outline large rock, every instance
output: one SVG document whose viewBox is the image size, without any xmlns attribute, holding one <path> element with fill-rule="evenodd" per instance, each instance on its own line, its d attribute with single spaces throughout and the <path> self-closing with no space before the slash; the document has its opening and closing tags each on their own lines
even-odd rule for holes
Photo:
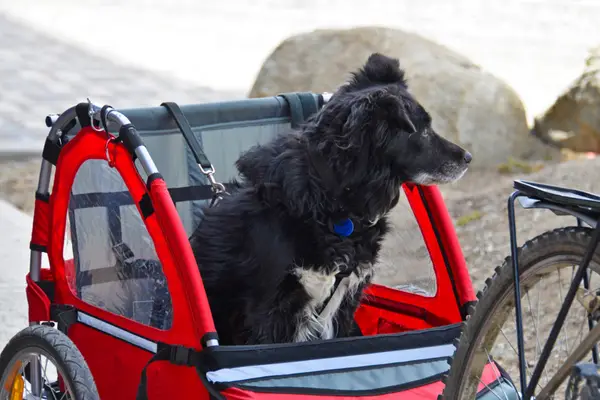
<svg viewBox="0 0 600 400">
<path fill-rule="evenodd" d="M 561 146 L 579 152 L 593 152 L 600 153 L 600 46 L 591 52 L 582 75 L 574 81 L 571 85 L 544 114 L 541 118 L 536 119 L 533 132 L 541 137 L 555 142 Z"/>
<path fill-rule="evenodd" d="M 378 52 L 399 58 L 401 67 L 405 68 L 410 90 L 432 116 L 434 128 L 442 135 L 463 145 L 474 154 L 473 167 L 495 167 L 510 158 L 531 159 L 547 159 L 549 155 L 558 155 L 556 151 L 530 135 L 523 104 L 518 96 L 510 87 L 463 56 L 447 48 L 416 35 L 399 30 L 375 27 L 361 27 L 345 30 L 318 30 L 289 38 L 280 44 L 265 61 L 249 94 L 250 97 L 264 97 L 290 91 L 332 91 L 349 77 L 349 72 L 361 66 L 372 52 Z"/>
</svg>

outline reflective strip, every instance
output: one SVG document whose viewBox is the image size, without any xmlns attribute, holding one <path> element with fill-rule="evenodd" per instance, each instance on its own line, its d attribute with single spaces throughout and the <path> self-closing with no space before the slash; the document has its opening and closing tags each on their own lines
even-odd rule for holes
<svg viewBox="0 0 600 400">
<path fill-rule="evenodd" d="M 149 340 L 134 334 L 94 317 L 79 311 L 77 313 L 77 321 L 110 335 L 115 337 L 153 353 L 156 353 L 157 349 L 157 344 Z"/>
<path fill-rule="evenodd" d="M 398 391 L 402 391 L 401 386 L 413 385 L 418 382 L 426 385 L 423 381 L 430 382 L 441 379 L 442 374 L 447 373 L 450 367 L 446 359 L 430 360 L 422 362 L 387 365 L 382 365 L 371 368 L 361 368 L 350 370 L 325 372 L 259 379 L 234 383 L 241 388 L 285 388 L 286 392 L 291 388 L 309 388 L 323 390 L 332 390 L 343 392 L 373 391 L 378 389 L 395 387 Z"/>
<path fill-rule="evenodd" d="M 141 145 L 141 146 L 137 147 L 134 151 L 139 160 L 143 168 L 145 173 L 149 176 L 155 173 L 159 172 L 154 162 L 145 146 Z"/>
<path fill-rule="evenodd" d="M 437 346 L 366 354 L 361 355 L 337 357 L 282 363 L 257 365 L 232 368 L 225 368 L 205 374 L 210 382 L 233 382 L 268 377 L 335 370 L 351 368 L 357 368 L 415 361 L 429 360 L 452 356 L 456 348 L 451 344 Z"/>
</svg>

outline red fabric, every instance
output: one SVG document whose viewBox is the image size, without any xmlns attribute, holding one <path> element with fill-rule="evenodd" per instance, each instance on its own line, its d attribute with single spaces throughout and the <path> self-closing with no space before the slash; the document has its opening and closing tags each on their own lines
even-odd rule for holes
<svg viewBox="0 0 600 400">
<path fill-rule="evenodd" d="M 364 336 L 387 333 L 394 333 L 411 330 L 418 330 L 447 325 L 458 322 L 460 317 L 444 315 L 445 309 L 455 309 L 456 300 L 445 307 L 438 297 L 429 298 L 376 284 L 372 284 L 365 290 L 365 295 L 355 314 L 355 318 Z"/>
<path fill-rule="evenodd" d="M 462 252 L 450 217 L 438 188 L 433 186 L 420 186 L 404 184 L 403 189 L 418 224 L 433 265 L 437 290 L 431 298 L 375 284 L 368 286 L 363 301 L 354 316 L 363 334 L 370 335 L 385 333 L 394 333 L 409 330 L 423 329 L 460 322 L 462 319 L 461 308 L 465 303 L 476 299 Z M 436 237 L 436 229 L 440 238 Z M 447 267 L 444 255 L 448 261 Z"/>
<path fill-rule="evenodd" d="M 437 381 L 430 384 L 407 390 L 391 393 L 367 396 L 319 395 L 293 394 L 267 393 L 260 393 L 234 388 L 229 388 L 221 393 L 229 400 L 290 400 L 309 399 L 320 400 L 326 399 L 345 400 L 395 400 L 399 399 L 406 400 L 436 400 L 438 395 L 442 392 L 444 386 L 441 381 Z"/>
<path fill-rule="evenodd" d="M 482 374 L 479 385 L 477 391 L 480 392 L 483 390 L 493 382 L 497 380 L 501 377 L 501 374 L 497 367 L 495 363 L 492 362 L 485 365 Z"/>
<path fill-rule="evenodd" d="M 62 304 L 71 304 L 85 312 L 131 332 L 154 341 L 179 344 L 191 347 L 198 347 L 200 342 L 199 329 L 194 326 L 187 298 L 197 296 L 193 293 L 186 292 L 182 283 L 186 280 L 181 278 L 162 230 L 157 221 L 156 213 L 146 218 L 145 222 L 166 276 L 174 310 L 172 327 L 167 332 L 141 324 L 126 318 L 100 309 L 84 302 L 75 296 L 74 277 L 66 273 L 72 270 L 72 266 L 66 268 L 63 253 L 66 217 L 71 187 L 78 169 L 87 159 L 106 159 L 106 133 L 96 132 L 89 128 L 84 128 L 81 132 L 68 142 L 62 149 L 57 163 L 53 189 L 50 200 L 52 230 L 49 240 L 48 254 L 56 282 L 56 302 Z M 129 154 L 122 144 L 111 142 L 109 146 L 109 152 L 133 199 L 137 205 L 147 190 L 133 163 Z"/>
<path fill-rule="evenodd" d="M 393 333 L 398 333 L 408 331 L 427 329 L 436 326 L 426 322 L 423 318 L 411 316 L 401 311 L 394 312 L 379 308 L 376 306 L 371 306 L 363 302 L 356 311 L 355 318 L 364 336 Z"/>
<path fill-rule="evenodd" d="M 81 324 L 73 324 L 69 331 L 69 336 L 83 354 L 95 380 L 101 399 L 120 400 L 126 400 L 135 399 L 142 369 L 152 355 L 148 352 Z M 166 362 L 155 362 L 147 369 L 148 393 L 149 400 L 170 399 L 183 399 L 190 398 L 190 393 L 194 394 L 193 399 L 208 399 L 208 395 L 201 383 L 195 369 L 191 367 L 176 366 Z"/>
<path fill-rule="evenodd" d="M 26 293 L 28 304 L 28 314 L 29 322 L 35 322 L 50 321 L 50 300 L 44 291 L 40 287 L 39 285 L 30 278 L 29 272 L 26 276 Z M 52 281 L 49 269 L 41 269 L 41 280 L 45 280 Z"/>
<path fill-rule="evenodd" d="M 206 333 L 216 331 L 204 286 L 201 279 L 198 267 L 185 230 L 164 180 L 160 178 L 153 180 L 150 186 L 150 195 L 155 210 L 155 214 L 176 262 L 180 280 L 184 287 L 184 291 L 179 293 L 173 293 L 172 296 L 181 295 L 188 303 L 193 320 L 193 324 L 197 329 L 201 337 Z"/>
<path fill-rule="evenodd" d="M 198 283 L 200 279 L 197 267 L 188 260 L 185 265 L 177 265 L 172 254 L 177 253 L 177 263 L 183 262 L 186 253 L 185 246 L 191 251 L 178 215 L 173 213 L 172 200 L 155 185 L 152 201 L 156 211 L 145 222 L 166 276 L 174 310 L 172 327 L 167 331 L 158 330 L 93 306 L 76 297 L 73 260 L 63 260 L 63 252 L 66 217 L 71 187 L 79 167 L 88 159 L 105 159 L 107 135 L 85 128 L 64 146 L 57 163 L 53 189 L 50 201 L 50 232 L 48 254 L 52 271 L 56 279 L 56 302 L 60 304 L 71 304 L 80 310 L 133 333 L 157 342 L 170 343 L 199 348 L 201 336 L 205 330 L 214 330 L 209 309 L 199 311 Z M 91 369 L 103 399 L 134 399 L 142 368 L 151 357 L 150 353 L 80 324 L 74 324 L 69 331 L 69 335 L 83 354 Z M 148 370 L 148 378 L 150 399 L 169 398 L 186 398 L 190 391 L 198 394 L 197 398 L 207 398 L 195 370 L 191 368 L 175 366 L 165 362 L 156 362 Z M 122 144 L 109 144 L 109 152 L 133 199 L 137 205 L 147 190 L 129 155 Z M 159 214 L 163 218 L 159 226 L 158 218 Z M 167 203 L 167 207 L 161 207 L 160 203 Z M 202 320 L 206 326 L 202 330 Z"/>
<path fill-rule="evenodd" d="M 48 236 L 50 225 L 49 226 L 50 212 L 50 208 L 49 203 L 38 199 L 36 199 L 34 205 L 33 227 L 32 230 L 31 244 L 47 247 L 48 245 Z"/>
<path fill-rule="evenodd" d="M 476 301 L 476 296 L 460 244 L 457 237 L 452 220 L 439 189 L 434 186 L 422 186 L 423 196 L 431 211 L 432 222 L 441 234 L 441 244 L 448 258 L 453 277 L 456 285 L 461 306 L 469 302 Z"/>
<path fill-rule="evenodd" d="M 409 293 L 395 296 L 391 299 L 424 308 L 431 312 L 435 312 L 437 315 L 442 316 L 450 323 L 461 322 L 460 306 L 457 301 L 453 288 L 452 280 L 448 271 L 442 250 L 441 245 L 438 241 L 433 224 L 433 215 L 437 212 L 434 207 L 437 205 L 427 203 L 427 208 L 417 186 L 404 185 L 404 190 L 414 214 L 418 222 L 424 241 L 432 260 L 436 280 L 437 292 L 434 297 L 426 297 Z M 442 237 L 448 232 L 438 230 Z M 428 209 L 432 216 L 431 220 L 429 216 Z M 427 187 L 420 187 L 426 191 Z"/>
<path fill-rule="evenodd" d="M 84 355 L 94 377 L 101 399 L 122 400 L 135 398 L 141 370 L 149 358 L 149 353 L 98 331 L 80 324 L 74 324 L 69 331 L 69 336 Z M 208 393 L 203 387 L 194 368 L 177 366 L 164 362 L 155 362 L 148 369 L 148 392 L 149 400 L 187 398 L 191 392 L 196 400 L 209 399 Z M 399 392 L 379 395 L 365 396 L 298 395 L 274 393 L 260 393 L 234 388 L 229 388 L 221 393 L 229 400 L 277 400 L 314 399 L 361 400 L 416 399 L 435 400 L 444 387 L 440 380 L 432 383 Z M 478 392 L 483 390 L 501 375 L 493 363 L 485 366 Z"/>
</svg>

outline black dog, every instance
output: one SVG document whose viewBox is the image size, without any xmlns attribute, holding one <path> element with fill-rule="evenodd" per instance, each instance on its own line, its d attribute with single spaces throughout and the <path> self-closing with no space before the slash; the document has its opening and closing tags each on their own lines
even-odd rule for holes
<svg viewBox="0 0 600 400">
<path fill-rule="evenodd" d="M 387 231 L 386 215 L 398 202 L 401 183 L 435 184 L 453 181 L 463 176 L 472 157 L 467 151 L 437 135 L 432 129 L 430 116 L 409 93 L 398 60 L 375 53 L 370 56 L 363 68 L 354 74 L 351 80 L 337 91 L 321 110 L 308 120 L 301 129 L 277 137 L 267 144 L 256 146 L 243 154 L 236 164 L 240 174 L 239 189 L 212 208 L 207 209 L 203 220 L 190 239 L 202 275 L 221 344 L 251 344 L 292 342 L 348 336 L 354 326 L 353 317 L 364 286 L 370 282 L 383 236 Z"/>
</svg>

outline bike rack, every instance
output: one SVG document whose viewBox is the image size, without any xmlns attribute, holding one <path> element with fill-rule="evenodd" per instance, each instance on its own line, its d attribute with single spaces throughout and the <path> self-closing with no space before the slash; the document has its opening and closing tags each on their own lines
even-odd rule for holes
<svg viewBox="0 0 600 400">
<path fill-rule="evenodd" d="M 600 217 L 596 221 L 588 216 L 546 201 L 519 190 L 515 185 L 516 190 L 508 197 L 508 213 L 511 253 L 511 257 L 515 284 L 514 290 L 517 337 L 517 342 L 519 361 L 519 376 L 523 400 L 532 400 L 534 388 L 538 385 L 539 380 L 562 327 L 580 284 L 583 280 L 585 289 L 589 289 L 589 278 L 587 269 L 597 246 L 600 241 Z M 579 227 L 585 222 L 594 228 L 593 235 L 582 260 L 573 278 L 558 315 L 532 374 L 529 385 L 527 385 L 525 354 L 524 350 L 520 284 L 518 258 L 518 249 L 516 233 L 515 210 L 515 201 L 518 199 L 526 200 L 521 202 L 524 208 L 547 208 L 558 214 L 570 214 L 576 217 Z M 593 336 L 600 336 L 600 326 L 594 327 L 594 322 L 588 314 L 588 324 L 590 328 L 590 332 L 568 359 L 576 358 L 580 352 L 585 350 L 583 344 L 595 343 Z M 596 346 L 592 349 L 594 362 L 598 362 L 598 350 Z M 549 391 L 550 384 L 540 392 L 541 398 Z M 558 385 L 562 382 L 550 382 L 554 385 Z"/>
</svg>

